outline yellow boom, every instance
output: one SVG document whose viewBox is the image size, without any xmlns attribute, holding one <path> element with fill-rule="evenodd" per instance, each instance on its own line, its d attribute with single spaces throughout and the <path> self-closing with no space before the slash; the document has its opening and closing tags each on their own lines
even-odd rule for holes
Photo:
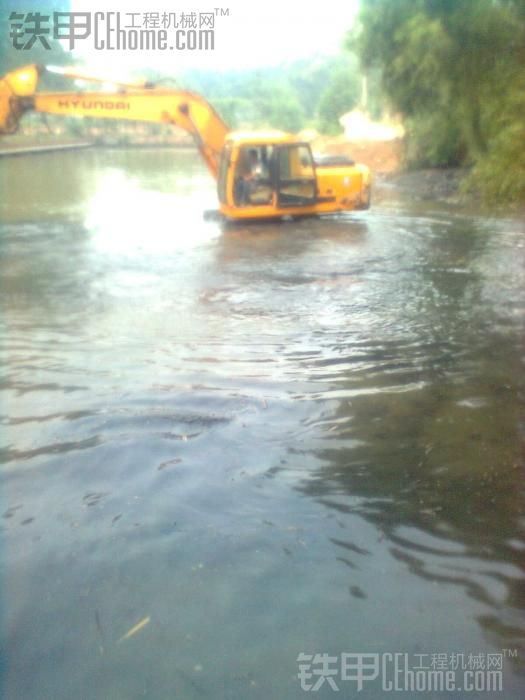
<svg viewBox="0 0 525 700">
<path fill-rule="evenodd" d="M 228 128 L 209 103 L 200 96 L 188 91 L 149 87 L 146 82 L 141 88 L 130 84 L 117 83 L 120 87 L 119 92 L 60 92 L 40 93 L 36 91 L 40 74 L 45 69 L 35 65 L 30 65 L 5 75 L 0 81 L 0 134 L 13 133 L 18 127 L 21 118 L 26 111 L 32 110 L 44 113 L 161 123 L 176 125 L 191 134 L 212 175 L 217 178 L 220 158 Z M 103 80 L 69 71 L 63 75 L 101 82 Z"/>
</svg>

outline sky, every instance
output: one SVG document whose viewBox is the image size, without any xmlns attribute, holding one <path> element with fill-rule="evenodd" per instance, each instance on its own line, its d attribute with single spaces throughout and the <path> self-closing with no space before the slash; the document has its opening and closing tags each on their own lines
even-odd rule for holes
<svg viewBox="0 0 525 700">
<path fill-rule="evenodd" d="M 77 42 L 79 50 L 75 52 L 78 60 L 96 69 L 111 67 L 114 71 L 129 73 L 146 65 L 174 75 L 189 68 L 213 69 L 218 70 L 249 68 L 277 64 L 318 54 L 336 53 L 340 49 L 345 33 L 352 27 L 358 8 L 358 0 L 325 0 L 321 3 L 309 6 L 306 2 L 275 0 L 186 0 L 151 2 L 140 0 L 106 0 L 96 3 L 91 0 L 72 0 L 72 10 L 90 12 L 121 12 L 121 25 L 129 24 L 130 18 L 126 13 L 142 13 L 135 21 L 139 24 L 146 12 L 196 13 L 213 12 L 215 7 L 228 11 L 228 16 L 217 16 L 215 20 L 215 51 L 116 51 L 94 50 L 92 41 L 88 39 Z"/>
</svg>

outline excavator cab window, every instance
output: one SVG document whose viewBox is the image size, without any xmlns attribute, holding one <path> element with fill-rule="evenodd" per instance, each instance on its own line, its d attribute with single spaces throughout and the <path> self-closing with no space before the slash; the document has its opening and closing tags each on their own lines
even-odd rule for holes
<svg viewBox="0 0 525 700">
<path fill-rule="evenodd" d="M 316 175 L 310 148 L 307 144 L 296 144 L 288 146 L 280 146 L 278 157 L 278 180 L 277 184 L 278 200 L 278 207 L 288 207 L 306 205 L 315 203 L 317 190 L 316 185 Z"/>
<path fill-rule="evenodd" d="M 272 182 L 272 177 L 274 154 L 274 147 L 266 145 L 252 145 L 240 147 L 234 181 L 234 201 L 236 206 L 254 206 L 271 204 L 274 190 Z"/>
</svg>

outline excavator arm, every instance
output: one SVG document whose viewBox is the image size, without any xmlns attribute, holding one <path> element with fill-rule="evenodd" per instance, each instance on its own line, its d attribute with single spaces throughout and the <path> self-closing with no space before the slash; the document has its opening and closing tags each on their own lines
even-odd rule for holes
<svg viewBox="0 0 525 700">
<path fill-rule="evenodd" d="M 80 116 L 170 124 L 183 129 L 191 134 L 212 175 L 217 179 L 220 156 L 229 129 L 208 102 L 200 96 L 188 91 L 153 87 L 146 84 L 110 83 L 118 88 L 118 92 L 37 92 L 39 75 L 46 69 L 33 64 L 4 75 L 0 82 L 0 134 L 14 133 L 24 113 L 30 110 L 43 113 Z M 96 78 L 72 71 L 64 71 L 63 76 L 106 83 L 105 79 Z"/>
</svg>

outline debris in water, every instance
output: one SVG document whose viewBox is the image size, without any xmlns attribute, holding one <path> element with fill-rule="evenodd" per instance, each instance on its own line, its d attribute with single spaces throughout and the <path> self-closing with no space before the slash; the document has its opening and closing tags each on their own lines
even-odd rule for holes
<svg viewBox="0 0 525 700">
<path fill-rule="evenodd" d="M 106 492 L 87 492 L 83 498 L 83 502 L 86 506 L 90 507 L 98 505 L 99 501 L 109 494 Z"/>
<path fill-rule="evenodd" d="M 6 511 L 5 512 L 2 517 L 6 519 L 13 517 L 16 511 L 23 507 L 23 504 L 18 504 L 20 505 L 12 506 Z"/>
<path fill-rule="evenodd" d="M 366 599 L 367 597 L 366 593 L 358 586 L 354 585 L 349 588 L 351 595 L 355 597 L 356 598 L 362 599 Z"/>
<path fill-rule="evenodd" d="M 97 630 L 100 638 L 99 649 L 101 654 L 105 654 L 105 637 L 101 623 L 98 610 L 95 610 L 95 618 Z"/>
<path fill-rule="evenodd" d="M 147 625 L 150 621 L 150 615 L 141 620 L 120 638 L 117 643 L 119 643 L 128 639 L 132 637 Z"/>
<path fill-rule="evenodd" d="M 158 470 L 160 471 L 173 464 L 177 464 L 182 462 L 182 458 L 174 458 L 174 459 L 166 461 L 162 463 L 158 466 Z"/>
</svg>

